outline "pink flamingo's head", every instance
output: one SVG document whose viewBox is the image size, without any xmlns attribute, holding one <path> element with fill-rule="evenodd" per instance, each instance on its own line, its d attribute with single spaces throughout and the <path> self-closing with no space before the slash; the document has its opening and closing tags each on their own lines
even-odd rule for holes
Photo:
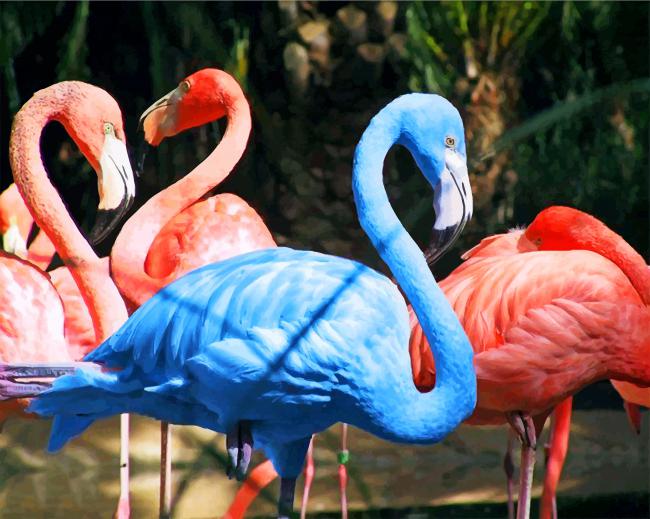
<svg viewBox="0 0 650 519">
<path fill-rule="evenodd" d="M 141 115 L 140 122 L 145 132 L 145 139 L 151 146 L 158 146 L 163 139 L 177 134 L 187 129 L 209 123 L 229 114 L 236 102 L 244 97 L 242 90 L 234 78 L 224 71 L 212 68 L 207 68 L 198 71 L 188 76 L 173 90 L 154 103 Z"/>
<path fill-rule="evenodd" d="M 95 244 L 104 239 L 126 212 L 134 197 L 135 189 L 132 171 L 126 147 L 122 114 L 116 101 L 104 89 L 79 81 L 62 81 L 36 92 L 15 116 L 10 143 L 12 168 L 15 178 L 18 172 L 31 172 L 34 165 L 27 164 L 30 157 L 41 158 L 37 153 L 29 154 L 30 144 L 36 142 L 34 133 L 50 121 L 60 122 L 96 172 L 98 179 L 99 203 L 96 223 L 89 236 Z M 21 234 L 25 240 L 31 227 L 32 220 L 18 190 L 26 188 L 19 185 L 8 190 L 5 195 L 9 194 Z M 23 213 L 15 213 L 17 207 L 23 207 Z M 3 197 L 2 204 L 11 202 Z"/>
<path fill-rule="evenodd" d="M 61 122 L 98 175 L 99 204 L 96 222 L 89 236 L 92 242 L 97 243 L 103 240 L 126 213 L 134 199 L 135 189 L 133 174 L 127 151 L 122 113 L 115 99 L 103 89 L 86 83 L 75 81 L 65 81 L 57 84 L 36 94 L 41 95 L 46 102 L 55 103 L 57 98 L 61 101 L 52 118 Z"/>
<path fill-rule="evenodd" d="M 586 250 L 594 252 L 608 259 L 617 265 L 627 276 L 640 295 L 646 305 L 650 305 L 650 272 L 643 258 L 619 235 L 606 226 L 603 222 L 588 214 L 577 209 L 561 206 L 552 206 L 540 212 L 524 233 L 525 237 L 529 240 L 540 250 Z"/>
<path fill-rule="evenodd" d="M 573 250 L 577 249 L 599 251 L 598 243 L 606 238 L 610 241 L 614 237 L 623 240 L 603 223 L 594 217 L 584 212 L 574 208 L 562 206 L 552 206 L 541 211 L 523 233 L 525 237 L 536 246 L 538 250 Z"/>
</svg>

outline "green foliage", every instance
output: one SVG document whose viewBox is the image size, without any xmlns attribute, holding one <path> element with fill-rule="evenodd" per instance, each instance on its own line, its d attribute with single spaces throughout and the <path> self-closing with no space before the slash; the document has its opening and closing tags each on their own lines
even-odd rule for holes
<svg viewBox="0 0 650 519">
<path fill-rule="evenodd" d="M 88 0 L 82 0 L 76 6 L 75 14 L 70 29 L 61 43 L 61 58 L 57 68 L 57 79 L 60 81 L 73 79 L 82 80 L 87 80 L 90 76 L 90 71 L 86 64 L 87 48 L 86 44 L 87 24 L 89 12 L 89 4 Z"/>
</svg>

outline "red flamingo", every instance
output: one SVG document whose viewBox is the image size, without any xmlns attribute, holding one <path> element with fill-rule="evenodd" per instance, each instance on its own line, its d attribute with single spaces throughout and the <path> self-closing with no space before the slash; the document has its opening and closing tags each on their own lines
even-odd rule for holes
<svg viewBox="0 0 650 519">
<path fill-rule="evenodd" d="M 469 336 L 474 348 L 479 391 L 477 407 L 468 424 L 496 424 L 509 421 L 522 442 L 522 454 L 518 517 L 528 517 L 536 439 L 552 409 L 587 384 L 606 378 L 612 378 L 647 386 L 650 382 L 649 358 L 650 332 L 642 325 L 650 316 L 647 302 L 650 295 L 650 278 L 644 261 L 623 239 L 595 218 L 577 210 L 564 207 L 551 207 L 541 212 L 526 230 L 518 232 L 518 251 L 532 250 L 523 254 L 489 257 L 484 250 L 492 244 L 487 243 L 449 276 L 441 285 Z M 412 354 L 430 357 L 422 350 L 423 340 L 412 343 Z M 420 384 L 431 386 L 431 371 L 421 376 Z"/>
<path fill-rule="evenodd" d="M 650 332 L 645 324 L 650 317 L 647 301 L 650 296 L 650 277 L 644 261 L 623 239 L 596 219 L 580 211 L 564 207 L 551 207 L 541 212 L 527 229 L 487 238 L 463 256 L 466 261 L 440 284 L 462 323 L 474 349 L 479 391 L 477 407 L 467 423 L 474 425 L 510 423 L 523 446 L 517 518 L 528 518 L 536 441 L 548 416 L 554 408 L 566 409 L 569 397 L 583 387 L 598 380 L 611 378 L 646 386 L 650 384 Z M 410 346 L 414 382 L 421 391 L 429 391 L 435 384 L 435 368 L 432 356 L 427 353 L 427 343 L 415 315 L 411 313 L 412 332 Z M 231 509 L 243 514 L 238 502 L 251 487 L 262 486 L 252 480 L 248 488 L 240 490 Z M 558 453 L 567 452 L 560 434 L 552 439 Z M 268 466 L 256 473 L 269 480 Z M 567 428 L 566 414 L 556 427 Z M 556 469 L 550 464 L 551 473 Z"/>
<path fill-rule="evenodd" d="M 65 81 L 37 92 L 15 116 L 10 141 L 10 161 L 17 189 L 34 219 L 53 244 L 79 289 L 92 318 L 95 345 L 111 335 L 127 318 L 126 308 L 115 285 L 109 277 L 107 260 L 98 258 L 71 218 L 56 190 L 49 180 L 41 158 L 39 143 L 43 127 L 52 120 L 60 121 L 97 173 L 100 199 L 97 223 L 90 235 L 99 238 L 106 235 L 125 211 L 134 196 L 134 183 L 125 143 L 121 111 L 113 98 L 100 88 L 77 81 Z M 36 266 L 13 255 L 2 254 L 3 289 L 0 298 L 10 298 L 11 304 L 0 304 L 0 337 L 2 358 L 13 358 L 30 361 L 52 360 L 66 362 L 80 354 L 77 349 L 70 350 L 65 340 L 62 302 L 48 275 Z M 121 460 L 121 492 L 116 516 L 121 519 L 128 518 L 130 511 L 128 488 L 128 443 L 123 442 Z M 26 401 L 18 403 L 2 403 L 3 410 L 23 411 Z M 42 387 L 43 383 L 35 383 L 35 388 Z"/>
<path fill-rule="evenodd" d="M 206 197 L 207 193 L 221 183 L 234 168 L 245 151 L 251 128 L 250 108 L 240 86 L 232 76 L 218 69 L 203 69 L 188 76 L 174 90 L 157 101 L 143 113 L 141 120 L 147 143 L 157 147 L 162 140 L 188 129 L 226 117 L 228 124 L 222 140 L 213 152 L 187 175 L 146 202 L 124 225 L 111 251 L 111 271 L 116 284 L 133 311 L 166 285 L 195 268 L 247 252 L 276 246 L 270 232 L 257 212 L 238 196 L 227 193 Z M 171 434 L 167 423 L 163 422 L 161 450 L 161 513 L 168 514 L 171 508 L 171 459 L 167 452 Z"/>
</svg>

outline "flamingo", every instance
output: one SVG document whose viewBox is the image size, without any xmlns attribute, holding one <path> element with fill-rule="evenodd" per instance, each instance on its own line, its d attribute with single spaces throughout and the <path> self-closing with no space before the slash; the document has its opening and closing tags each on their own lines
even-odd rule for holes
<svg viewBox="0 0 650 519">
<path fill-rule="evenodd" d="M 33 218 L 18 191 L 16 184 L 12 183 L 0 196 L 0 233 L 4 234 L 5 250 L 25 259 L 43 271 L 48 268 L 56 251 L 54 246 L 45 233 L 40 230 L 27 248 L 26 242 L 33 224 Z M 48 272 L 49 277 L 63 303 L 64 321 L 64 336 L 70 356 L 73 360 L 79 360 L 98 345 L 91 317 L 88 309 L 68 267 L 60 267 Z M 108 273 L 108 263 L 105 257 L 106 270 Z"/>
<path fill-rule="evenodd" d="M 108 275 L 108 262 L 97 257 L 74 223 L 48 177 L 40 155 L 39 142 L 42 129 L 48 122 L 55 120 L 61 123 L 97 172 L 99 193 L 98 219 L 90 235 L 99 241 L 110 231 L 132 201 L 134 194 L 134 182 L 125 144 L 121 112 L 115 100 L 102 89 L 82 82 L 65 81 L 36 92 L 15 116 L 10 141 L 10 160 L 17 189 L 11 196 L 20 195 L 44 234 L 42 245 L 49 239 L 68 268 L 62 274 L 52 273 L 52 280 L 60 280 L 59 289 L 66 284 L 66 276 L 72 275 L 89 311 L 93 326 L 93 345 L 107 337 L 127 319 L 126 309 L 117 289 Z M 0 306 L 2 360 L 41 361 L 45 360 L 67 362 L 78 358 L 81 350 L 87 349 L 84 336 L 91 332 L 86 331 L 67 344 L 65 339 L 62 302 L 49 276 L 37 267 L 13 255 L 2 254 L 3 281 L 2 297 L 6 302 Z M 117 518 L 129 517 L 128 474 L 128 445 L 123 442 L 121 478 L 122 482 Z M 20 404 L 2 403 L 15 411 L 24 411 L 25 401 Z M 76 326 L 72 322 L 66 329 L 71 330 Z M 43 387 L 42 383 L 35 383 L 33 387 Z M 50 262 L 39 256 L 44 264 Z"/>
<path fill-rule="evenodd" d="M 382 162 L 395 142 L 407 148 L 433 188 L 436 211 L 435 233 L 445 238 L 436 241 L 442 248 L 471 215 L 471 195 L 467 173 L 463 127 L 458 111 L 444 98 L 430 94 L 409 94 L 392 101 L 373 118 L 356 148 L 353 170 L 353 191 L 361 225 L 414 306 L 437 362 L 436 389 L 424 395 L 414 387 L 407 353 L 409 332 L 408 310 L 403 297 L 392 281 L 362 264 L 333 256 L 282 247 L 251 252 L 194 270 L 165 287 L 132 314 L 123 327 L 84 359 L 109 370 L 69 368 L 70 375 L 59 378 L 29 406 L 38 415 L 55 416 L 49 448 L 55 451 L 99 418 L 121 412 L 136 412 L 171 422 L 197 425 L 227 434 L 228 454 L 238 476 L 246 474 L 253 445 L 263 448 L 282 478 L 278 510 L 279 517 L 287 518 L 293 507 L 294 488 L 312 435 L 339 421 L 349 423 L 390 441 L 423 444 L 437 443 L 473 412 L 476 396 L 471 345 L 428 268 L 425 258 L 392 211 L 382 181 Z M 59 375 L 47 366 L 4 366 L 4 378 Z"/>
<path fill-rule="evenodd" d="M 515 240 L 520 254 L 490 254 L 488 248 L 501 252 L 497 237 L 492 237 L 470 252 L 465 262 L 440 284 L 474 346 L 478 386 L 477 408 L 467 422 L 471 424 L 496 424 L 509 422 L 522 442 L 522 457 L 517 517 L 528 517 L 536 439 L 552 409 L 587 384 L 603 379 L 610 378 L 647 386 L 650 382 L 649 350 L 650 334 L 644 324 L 650 316 L 650 311 L 645 303 L 650 292 L 650 280 L 645 262 L 623 239 L 593 217 L 575 209 L 564 207 L 551 207 L 541 212 L 527 229 L 506 235 L 508 240 Z M 422 357 L 413 364 L 426 368 L 415 375 L 419 387 L 429 388 L 433 381 L 433 360 L 426 351 L 426 340 L 415 327 L 411 342 L 412 358 Z M 568 248 L 559 243 L 560 236 L 574 247 Z"/>
<path fill-rule="evenodd" d="M 221 183 L 237 164 L 245 150 L 251 128 L 250 108 L 242 90 L 234 78 L 225 72 L 214 68 L 207 68 L 193 73 L 180 82 L 178 87 L 151 105 L 140 118 L 147 144 L 157 146 L 166 138 L 193 127 L 203 125 L 225 116 L 229 122 L 223 140 L 208 157 L 181 180 L 151 198 L 124 224 L 111 252 L 111 271 L 116 284 L 131 309 L 136 309 L 166 285 L 195 268 L 247 252 L 277 246 L 270 232 L 257 212 L 238 196 L 228 193 L 205 198 L 206 193 Z M 161 425 L 161 478 L 160 501 L 162 515 L 169 515 L 171 508 L 171 457 L 168 451 L 171 444 L 171 429 L 165 421 Z"/>
<path fill-rule="evenodd" d="M 572 394 L 589 383 L 609 376 L 629 381 L 613 381 L 626 400 L 647 406 L 649 389 L 631 385 L 630 378 L 648 385 L 647 356 L 650 337 L 642 324 L 650 315 L 645 302 L 650 294 L 650 277 L 644 261 L 623 239 L 593 217 L 572 208 L 552 207 L 541 212 L 527 229 L 488 237 L 462 256 L 465 262 L 440 284 L 462 323 L 475 349 L 475 364 L 479 380 L 477 409 L 468 424 L 513 422 L 518 429 L 522 425 L 513 413 L 523 415 L 521 421 L 526 426 L 522 459 L 522 481 L 518 517 L 528 517 L 527 488 L 532 476 L 532 448 L 550 410 L 556 409 L 543 496 L 540 511 L 544 519 L 552 514 L 554 493 L 567 449 Z M 416 387 L 427 392 L 435 383 L 435 365 L 416 315 L 411 309 L 411 361 Z M 230 519 L 242 517 L 254 488 L 262 488 L 272 480 L 272 467 L 266 461 L 252 473 L 253 479 L 238 493 L 229 512 Z M 630 363 L 631 359 L 641 359 L 638 367 Z M 512 492 L 510 470 L 508 490 Z M 512 463 L 507 455 L 506 466 Z"/>
<path fill-rule="evenodd" d="M 209 123 L 224 116 L 228 117 L 228 126 L 224 138 L 215 151 L 180 182 L 168 188 L 146 203 L 124 226 L 111 253 L 113 275 L 119 289 L 132 308 L 137 308 L 168 283 L 195 268 L 249 251 L 277 246 L 271 234 L 259 215 L 240 197 L 227 193 L 205 198 L 205 194 L 222 182 L 235 166 L 244 152 L 251 128 L 250 109 L 245 96 L 236 80 L 224 71 L 207 67 L 183 79 L 177 88 L 152 104 L 140 117 L 147 144 L 156 147 L 167 137 L 175 135 L 187 129 Z M 171 457 L 168 451 L 171 441 L 171 429 L 165 421 L 161 425 L 161 511 L 167 516 L 171 508 Z M 308 452 L 302 512 L 303 517 L 313 475 L 313 459 Z M 339 476 L 342 501 L 345 510 L 345 483 L 347 475 L 342 462 Z M 341 453 L 347 452 L 344 440 Z"/>
</svg>

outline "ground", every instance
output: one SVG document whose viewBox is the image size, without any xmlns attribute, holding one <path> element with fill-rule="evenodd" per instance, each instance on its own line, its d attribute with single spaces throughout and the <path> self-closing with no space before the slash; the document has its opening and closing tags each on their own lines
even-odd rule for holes
<svg viewBox="0 0 650 519">
<path fill-rule="evenodd" d="M 432 516 L 431 507 L 435 507 L 435 517 L 503 517 L 505 494 L 502 461 L 506 440 L 505 428 L 463 426 L 439 445 L 428 447 L 397 446 L 378 440 L 358 430 L 351 430 L 349 441 L 351 452 L 349 497 L 352 510 L 385 509 L 362 517 L 405 517 L 421 519 Z M 79 518 L 110 517 L 118 492 L 118 419 L 96 423 L 82 438 L 74 441 L 58 454 L 50 455 L 44 451 L 50 424 L 45 421 L 14 420 L 6 425 L 0 438 L 0 518 L 46 517 L 53 518 Z M 641 437 L 633 436 L 622 411 L 612 410 L 575 411 L 568 461 L 560 488 L 560 504 L 563 517 L 647 517 L 650 482 L 649 456 L 650 420 L 645 415 Z M 175 518 L 212 518 L 221 516 L 239 484 L 226 479 L 222 467 L 225 458 L 223 437 L 194 427 L 174 427 L 175 464 L 174 483 L 183 487 L 175 509 Z M 132 505 L 134 518 L 156 517 L 158 503 L 158 423 L 134 416 L 132 432 Z M 338 504 L 338 485 L 336 479 L 337 426 L 316 439 L 316 476 L 310 504 L 310 512 L 336 512 Z M 260 498 L 251 511 L 251 516 L 263 516 L 273 512 L 276 486 Z M 539 494 L 542 475 L 543 453 L 539 449 L 535 493 Z"/>
</svg>

